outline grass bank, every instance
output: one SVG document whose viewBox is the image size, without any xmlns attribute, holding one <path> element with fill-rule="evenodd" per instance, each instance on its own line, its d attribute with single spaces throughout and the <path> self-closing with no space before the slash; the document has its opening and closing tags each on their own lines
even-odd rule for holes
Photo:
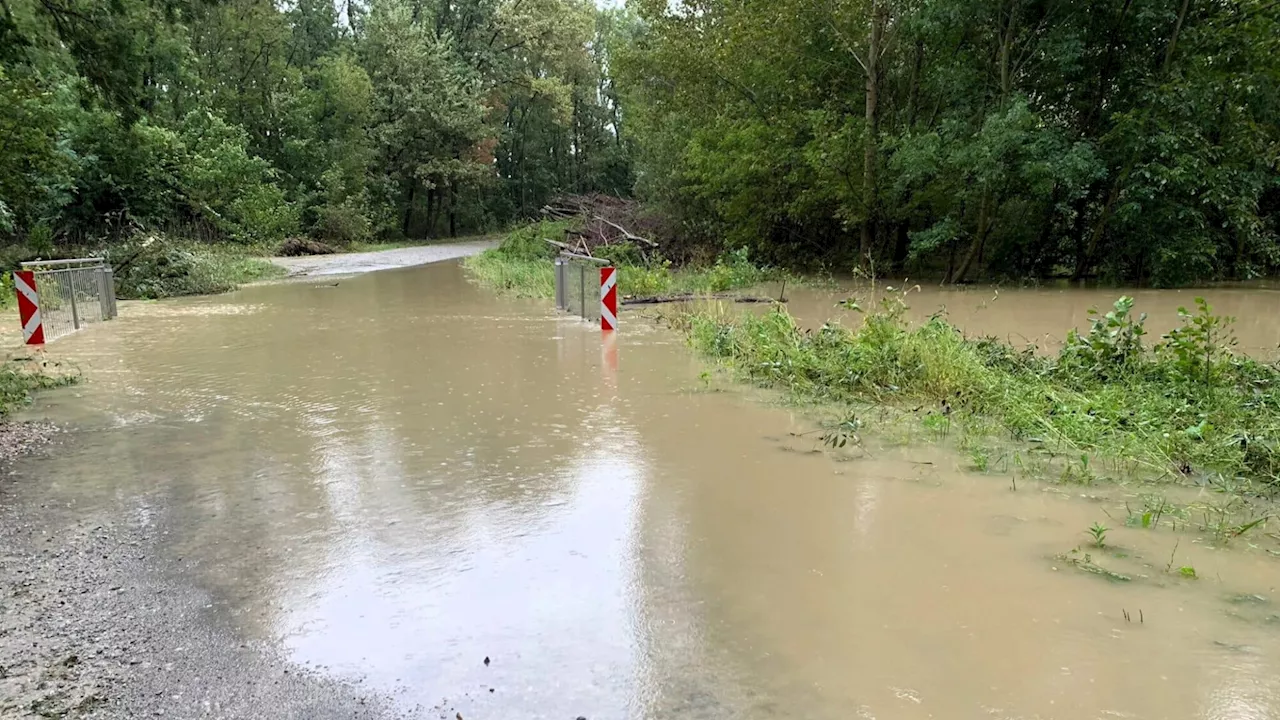
<svg viewBox="0 0 1280 720">
<path fill-rule="evenodd" d="M 984 470 L 993 463 L 1000 445 L 1014 448 L 1003 459 L 1063 480 L 1088 483 L 1110 474 L 1171 481 L 1193 481 L 1242 493 L 1273 495 L 1280 489 L 1280 368 L 1232 352 L 1231 318 L 1218 316 L 1201 300 L 1192 311 L 1181 311 L 1182 327 L 1148 344 L 1142 318 L 1131 315 L 1132 299 L 1122 297 L 1108 313 L 1095 315 L 1086 333 L 1071 332 L 1059 355 L 1045 356 L 988 338 L 969 338 L 940 316 L 913 327 L 904 320 L 905 300 L 897 296 L 886 301 L 856 329 L 828 325 L 816 331 L 802 330 L 782 308 L 760 316 L 728 316 L 696 311 L 676 319 L 699 352 L 729 366 L 740 377 L 762 386 L 780 389 L 803 401 L 836 401 L 852 408 L 848 416 L 824 435 L 830 444 L 844 444 L 864 423 L 872 406 L 897 410 L 897 417 L 943 435 L 954 425 L 966 430 L 973 467 Z"/>
<path fill-rule="evenodd" d="M 34 391 L 66 386 L 78 383 L 80 374 L 59 363 L 24 358 L 8 360 L 0 363 L 0 421 L 6 419 L 15 411 L 30 404 Z"/>
<path fill-rule="evenodd" d="M 645 258 L 637 247 L 623 243 L 609 246 L 602 254 L 618 267 L 620 292 L 626 297 L 649 297 L 690 293 L 705 294 L 741 289 L 782 278 L 781 272 L 752 265 L 745 251 L 727 253 L 710 266 L 675 268 L 659 258 Z M 562 238 L 568 222 L 542 222 L 517 229 L 505 237 L 500 246 L 464 260 L 464 265 L 481 284 L 493 289 L 525 297 L 554 298 L 554 279 L 553 260 L 559 252 L 545 240 Z"/>
</svg>

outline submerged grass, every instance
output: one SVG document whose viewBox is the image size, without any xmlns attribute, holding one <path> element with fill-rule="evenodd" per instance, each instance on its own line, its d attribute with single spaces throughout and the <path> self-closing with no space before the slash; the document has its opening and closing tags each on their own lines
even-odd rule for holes
<svg viewBox="0 0 1280 720">
<path fill-rule="evenodd" d="M 1072 459 L 1063 470 L 1064 479 L 1094 479 L 1093 460 L 1111 460 L 1145 477 L 1218 483 L 1241 492 L 1272 494 L 1280 485 L 1280 368 L 1233 353 L 1229 318 L 1216 317 L 1202 300 L 1194 312 L 1181 311 L 1183 325 L 1149 349 L 1144 343 L 1143 317 L 1131 316 L 1132 299 L 1122 297 L 1107 314 L 1096 314 L 1087 334 L 1070 333 L 1062 351 L 1052 358 L 1017 349 L 994 339 L 969 339 L 939 316 L 914 327 L 904 321 L 905 302 L 896 296 L 868 315 L 858 330 L 829 325 L 813 331 L 803 330 L 781 307 L 761 316 L 692 312 L 679 320 L 697 351 L 728 364 L 744 378 L 763 386 L 784 389 L 800 399 L 892 406 L 921 417 L 919 423 L 945 434 L 954 422 Z M 984 469 L 989 461 L 986 451 L 975 445 L 973 465 Z"/>
<path fill-rule="evenodd" d="M 12 359 L 0 363 L 0 420 L 5 419 L 16 410 L 29 404 L 34 391 L 72 385 L 79 381 L 79 374 L 69 370 L 60 364 L 47 362 L 39 362 L 32 359 Z"/>
<path fill-rule="evenodd" d="M 637 249 L 629 245 L 621 244 L 609 248 L 608 257 L 619 269 L 618 287 L 624 297 L 648 297 L 687 294 L 708 294 L 745 288 L 782 278 L 777 271 L 757 267 L 751 263 L 745 251 L 727 253 L 710 266 L 674 268 L 667 262 L 643 258 Z M 544 240 L 562 238 L 568 222 L 544 222 L 523 227 L 506 236 L 500 246 L 464 260 L 464 265 L 482 285 L 524 297 L 550 298 L 554 296 L 554 276 L 553 261 L 558 251 Z"/>
</svg>

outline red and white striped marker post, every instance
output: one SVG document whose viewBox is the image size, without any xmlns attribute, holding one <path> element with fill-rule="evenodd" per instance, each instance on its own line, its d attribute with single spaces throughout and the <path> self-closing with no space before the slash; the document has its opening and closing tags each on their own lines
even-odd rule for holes
<svg viewBox="0 0 1280 720">
<path fill-rule="evenodd" d="M 617 269 L 613 267 L 601 267 L 600 272 L 601 324 L 602 331 L 611 331 L 616 330 L 618 324 L 617 315 Z"/>
<path fill-rule="evenodd" d="M 15 271 L 14 276 L 14 282 L 25 343 L 31 345 L 44 344 L 45 340 L 42 325 L 38 296 L 33 271 Z"/>
</svg>

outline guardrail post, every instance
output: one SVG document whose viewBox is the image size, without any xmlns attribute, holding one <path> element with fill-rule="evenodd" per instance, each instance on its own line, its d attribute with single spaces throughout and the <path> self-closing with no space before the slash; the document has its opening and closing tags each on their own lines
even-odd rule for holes
<svg viewBox="0 0 1280 720">
<path fill-rule="evenodd" d="M 106 288 L 106 274 L 104 268 L 98 268 L 95 273 L 98 286 L 98 295 L 100 312 L 100 316 L 102 320 L 110 319 L 110 310 L 108 296 Z"/>
<path fill-rule="evenodd" d="M 20 319 L 24 336 L 25 343 L 31 345 L 44 344 L 45 340 L 44 335 L 38 295 L 33 271 L 21 270 L 13 273 L 14 282 Z"/>
<path fill-rule="evenodd" d="M 567 304 L 565 288 L 565 275 L 564 270 L 565 266 L 563 258 L 557 257 L 554 262 L 555 282 L 555 299 L 557 310 L 564 310 Z"/>
<path fill-rule="evenodd" d="M 606 331 L 614 331 L 617 327 L 617 269 L 613 267 L 601 267 L 600 272 L 600 294 L 601 330 Z"/>
<path fill-rule="evenodd" d="M 113 319 L 117 317 L 117 310 L 113 270 L 109 267 L 104 267 L 103 272 L 106 294 L 108 301 L 109 319 Z"/>
<path fill-rule="evenodd" d="M 67 273 L 67 275 L 73 324 L 73 328 L 76 330 L 80 329 L 80 324 L 76 298 L 76 277 L 77 272 L 73 270 Z"/>
</svg>

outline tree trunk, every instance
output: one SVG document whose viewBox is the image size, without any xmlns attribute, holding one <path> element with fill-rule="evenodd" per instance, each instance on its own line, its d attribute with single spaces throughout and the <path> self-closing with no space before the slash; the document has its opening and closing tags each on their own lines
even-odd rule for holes
<svg viewBox="0 0 1280 720">
<path fill-rule="evenodd" d="M 993 213 L 992 206 L 994 202 L 993 194 L 988 190 L 984 190 L 980 206 L 977 232 L 959 267 L 949 282 L 963 283 L 967 275 L 974 263 L 975 259 L 981 255 L 992 224 L 991 217 Z"/>
<path fill-rule="evenodd" d="M 402 235 L 408 238 L 409 229 L 416 195 L 417 183 L 416 179 L 411 181 L 410 187 L 402 223 Z"/>
<path fill-rule="evenodd" d="M 1041 226 L 1038 233 L 1036 245 L 1033 249 L 1033 257 L 1030 264 L 1032 268 L 1025 268 L 1038 275 L 1043 275 L 1044 266 L 1043 259 L 1051 256 L 1048 249 L 1053 236 L 1054 216 L 1060 192 L 1059 184 L 1055 183 L 1052 188 L 1051 193 L 1041 220 Z"/>
<path fill-rule="evenodd" d="M 434 187 L 428 190 L 427 199 L 427 210 L 426 231 L 425 233 L 427 237 L 435 237 L 435 229 L 441 203 L 441 198 L 438 188 Z"/>
<path fill-rule="evenodd" d="M 871 27 L 865 66 L 866 78 L 865 127 L 863 179 L 863 202 L 865 215 L 861 230 L 859 250 L 859 266 L 867 267 L 875 233 L 877 189 L 876 185 L 877 145 L 879 111 L 878 106 L 879 84 L 879 61 L 884 30 L 887 23 L 888 12 L 884 0 L 873 0 Z"/>
<path fill-rule="evenodd" d="M 449 183 L 449 193 L 448 197 L 449 201 L 448 212 L 449 228 L 450 238 L 457 238 L 456 211 L 457 195 L 456 182 Z"/>
<path fill-rule="evenodd" d="M 909 226 L 907 222 L 904 221 L 897 223 L 895 230 L 896 237 L 893 255 L 893 261 L 892 266 L 894 271 L 899 273 L 903 271 L 909 252 L 910 237 L 909 236 Z"/>
<path fill-rule="evenodd" d="M 914 60 L 910 77 L 908 97 L 908 104 L 906 125 L 908 129 L 914 129 L 918 113 L 920 86 L 920 78 L 923 67 L 924 47 L 924 40 L 917 40 L 914 55 Z"/>
<path fill-rule="evenodd" d="M 1176 19 L 1174 28 L 1167 46 L 1162 67 L 1162 74 L 1167 75 L 1171 67 L 1180 33 L 1191 4 L 1191 0 L 1183 0 L 1181 7 Z"/>
<path fill-rule="evenodd" d="M 581 108 L 576 91 L 573 95 L 573 177 L 573 185 L 579 193 L 586 192 L 586 188 L 582 182 L 582 133 L 580 112 Z"/>
<path fill-rule="evenodd" d="M 1112 185 L 1098 220 L 1090 234 L 1088 244 L 1083 253 L 1078 255 L 1076 267 L 1072 279 L 1077 280 L 1081 279 L 1093 265 L 1097 250 L 1113 211 L 1120 192 L 1123 174 L 1115 180 Z"/>
</svg>

